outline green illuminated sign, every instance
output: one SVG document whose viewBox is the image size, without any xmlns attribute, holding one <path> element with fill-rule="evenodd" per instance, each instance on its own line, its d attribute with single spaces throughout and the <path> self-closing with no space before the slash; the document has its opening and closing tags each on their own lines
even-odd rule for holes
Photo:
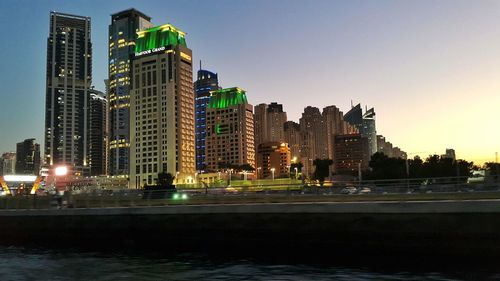
<svg viewBox="0 0 500 281">
<path fill-rule="evenodd" d="M 235 87 L 234 88 L 230 88 L 214 91 L 211 96 L 207 108 L 220 109 L 228 108 L 228 107 L 241 104 L 246 104 L 248 103 L 245 90 Z"/>
<path fill-rule="evenodd" d="M 165 47 L 170 45 L 172 46 L 181 45 L 187 47 L 185 39 L 185 33 L 180 30 L 169 24 L 159 26 L 137 32 L 137 37 L 135 49 L 135 55 L 138 56 L 153 53 L 159 51 L 165 50 Z"/>
</svg>

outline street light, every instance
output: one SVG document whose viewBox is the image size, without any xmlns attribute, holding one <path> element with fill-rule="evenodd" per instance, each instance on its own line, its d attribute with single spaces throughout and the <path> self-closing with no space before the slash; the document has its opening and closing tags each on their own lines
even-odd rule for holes
<svg viewBox="0 0 500 281">
<path fill-rule="evenodd" d="M 244 181 L 248 180 L 247 179 L 247 171 L 245 170 L 243 171 L 244 177 Z"/>
<path fill-rule="evenodd" d="M 176 175 L 176 182 L 178 185 L 179 180 L 178 176 L 179 178 L 179 173 L 177 170 Z"/>
<path fill-rule="evenodd" d="M 229 171 L 228 169 L 229 175 L 229 184 L 227 185 L 231 185 L 231 181 L 232 169 L 230 169 Z"/>
<path fill-rule="evenodd" d="M 256 179 L 258 180 L 259 179 L 258 175 L 258 171 L 262 168 L 261 167 L 257 167 L 256 172 Z"/>
<path fill-rule="evenodd" d="M 298 168 L 296 167 L 294 168 L 295 172 L 295 178 L 297 181 L 298 177 Z"/>
<path fill-rule="evenodd" d="M 270 169 L 272 173 L 272 179 L 274 182 L 274 176 L 275 168 L 272 168 Z"/>
</svg>

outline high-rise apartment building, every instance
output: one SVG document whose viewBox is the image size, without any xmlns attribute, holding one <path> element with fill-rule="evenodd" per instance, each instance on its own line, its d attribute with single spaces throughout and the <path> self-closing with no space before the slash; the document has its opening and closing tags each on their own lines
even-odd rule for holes
<svg viewBox="0 0 500 281">
<path fill-rule="evenodd" d="M 37 143 L 35 143 L 35 139 L 27 139 L 22 142 L 17 143 L 16 150 L 16 159 L 15 170 L 17 174 L 38 175 L 40 170 L 40 145 Z"/>
<path fill-rule="evenodd" d="M 284 138 L 286 143 L 288 143 L 291 154 L 291 159 L 295 162 L 300 162 L 301 150 L 301 138 L 300 125 L 297 123 L 292 121 L 288 121 L 284 123 Z"/>
<path fill-rule="evenodd" d="M 239 88 L 235 87 L 220 90 L 213 92 L 207 107 L 207 125 L 206 148 L 206 165 L 209 170 L 219 170 L 224 164 L 241 165 L 248 164 L 255 168 L 254 130 L 253 111 L 253 106 L 248 103 L 245 91 Z"/>
<path fill-rule="evenodd" d="M 218 77 L 217 73 L 214 73 L 207 70 L 202 70 L 200 64 L 200 69 L 197 74 L 197 79 L 194 83 L 195 95 L 195 107 L 196 141 L 196 168 L 198 171 L 202 171 L 206 169 L 205 153 L 206 145 L 206 112 L 210 97 L 210 93 L 220 89 L 218 82 Z"/>
<path fill-rule="evenodd" d="M 90 168 L 90 175 L 95 176 L 107 174 L 106 164 L 107 146 L 107 100 L 104 94 L 96 90 L 93 89 L 89 91 L 90 95 L 89 110 L 89 153 L 88 160 Z"/>
<path fill-rule="evenodd" d="M 255 134 L 255 141 L 256 147 L 260 144 L 266 142 L 281 142 L 285 141 L 284 124 L 287 120 L 287 114 L 283 110 L 283 105 L 273 102 L 269 104 L 260 104 L 254 107 L 254 112 Z"/>
<path fill-rule="evenodd" d="M 152 27 L 151 18 L 141 12 L 134 9 L 129 9 L 111 15 L 111 23 L 109 26 L 109 41 L 108 39 L 109 55 L 108 90 L 107 94 L 109 103 L 109 174 L 114 175 L 128 175 L 129 171 L 130 127 L 130 97 L 131 75 L 131 61 L 135 52 L 137 31 Z"/>
<path fill-rule="evenodd" d="M 193 183 L 195 175 L 195 119 L 192 71 L 192 51 L 186 47 L 185 33 L 170 24 L 166 24 L 137 32 L 134 58 L 131 62 L 132 69 L 130 99 L 131 150 L 130 165 L 130 188 L 138 188 L 155 183 L 159 172 L 166 172 L 176 176 L 176 183 Z"/>
<path fill-rule="evenodd" d="M 301 161 L 303 165 L 303 170 L 306 175 L 312 175 L 313 170 L 313 161 L 316 159 L 322 159 L 326 158 L 326 154 L 324 148 L 326 144 L 325 139 L 324 121 L 319 108 L 309 106 L 305 108 L 299 121 L 300 127 L 302 148 L 301 149 Z"/>
<path fill-rule="evenodd" d="M 88 151 L 89 143 L 87 131 L 88 125 L 89 92 L 92 75 L 92 66 L 91 21 L 89 17 L 85 17 L 55 12 L 51 12 L 49 36 L 47 40 L 46 102 L 45 121 L 45 160 L 48 165 L 63 164 L 70 165 L 76 170 L 88 170 Z"/>
</svg>

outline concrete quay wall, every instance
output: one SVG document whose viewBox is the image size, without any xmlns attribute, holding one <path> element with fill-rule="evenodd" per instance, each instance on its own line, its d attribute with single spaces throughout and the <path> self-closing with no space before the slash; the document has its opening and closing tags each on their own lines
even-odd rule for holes
<svg viewBox="0 0 500 281">
<path fill-rule="evenodd" d="M 375 252 L 380 251 L 391 252 L 440 253 L 470 255 L 500 255 L 500 200 L 475 200 L 474 201 L 378 202 L 265 204 L 204 205 L 183 205 L 154 207 L 85 209 L 11 210 L 0 210 L 0 244 L 42 245 L 61 244 L 71 247 L 87 246 L 108 247 L 146 247 L 157 249 L 188 246 L 196 249 L 207 247 L 222 247 L 227 250 L 244 248 L 251 249 L 312 249 L 329 252 Z"/>
</svg>

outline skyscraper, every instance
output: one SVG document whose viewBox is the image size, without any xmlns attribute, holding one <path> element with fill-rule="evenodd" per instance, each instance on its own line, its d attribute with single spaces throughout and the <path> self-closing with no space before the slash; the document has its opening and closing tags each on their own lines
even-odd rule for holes
<svg viewBox="0 0 500 281">
<path fill-rule="evenodd" d="M 307 175 L 311 175 L 313 171 L 313 161 L 318 158 L 322 159 L 326 158 L 324 148 L 326 144 L 324 131 L 324 125 L 322 115 L 319 108 L 309 106 L 305 108 L 299 121 L 300 126 L 302 151 L 301 160 L 303 165 L 304 173 Z"/>
<path fill-rule="evenodd" d="M 260 104 L 254 107 L 254 112 L 255 134 L 255 139 L 256 147 L 260 144 L 266 142 L 282 142 L 285 140 L 284 131 L 284 124 L 287 120 L 287 114 L 283 110 L 283 105 L 273 102 L 269 104 Z"/>
<path fill-rule="evenodd" d="M 17 174 L 38 175 L 40 170 L 40 144 L 35 143 L 35 139 L 27 139 L 22 142 L 17 143 L 16 150 L 16 159 L 15 170 Z"/>
<path fill-rule="evenodd" d="M 109 26 L 109 70 L 108 75 L 109 91 L 107 92 L 109 104 L 109 121 L 110 127 L 109 140 L 109 174 L 114 175 L 128 175 L 129 171 L 130 127 L 129 115 L 130 107 L 131 60 L 135 51 L 136 38 L 137 36 L 136 32 L 153 26 L 150 21 L 150 17 L 134 9 L 130 9 L 116 13 L 111 16 L 112 20 Z"/>
<path fill-rule="evenodd" d="M 207 126 L 206 149 L 206 164 L 208 169 L 215 170 L 222 168 L 222 164 L 242 165 L 248 164 L 255 168 L 254 130 L 253 113 L 253 106 L 248 103 L 245 91 L 239 88 L 235 87 L 219 90 L 213 93 L 207 108 Z"/>
<path fill-rule="evenodd" d="M 15 174 L 16 170 L 15 171 L 16 161 L 16 153 L 14 152 L 7 152 L 2 154 L 2 169 L 3 175 L 6 175 Z"/>
<path fill-rule="evenodd" d="M 290 151 L 288 144 L 283 142 L 267 142 L 259 144 L 257 151 L 257 164 L 258 168 L 262 168 L 257 176 L 260 178 L 271 178 L 288 177 L 290 173 L 289 169 L 291 164 Z"/>
<path fill-rule="evenodd" d="M 344 120 L 357 127 L 360 134 L 368 139 L 368 153 L 370 157 L 377 151 L 377 140 L 375 118 L 375 113 L 374 108 L 368 109 L 363 113 L 362 109 L 360 104 L 358 104 L 350 109 L 344 116 Z"/>
<path fill-rule="evenodd" d="M 287 121 L 284 125 L 285 143 L 286 141 L 289 145 L 291 156 L 292 161 L 296 162 L 300 162 L 301 150 L 301 137 L 300 126 L 298 123 L 291 121 Z"/>
<path fill-rule="evenodd" d="M 201 62 L 200 65 L 200 69 L 197 74 L 197 80 L 194 82 L 195 96 L 196 140 L 196 169 L 200 171 L 206 169 L 205 157 L 206 125 L 206 111 L 210 98 L 210 93 L 220 89 L 218 82 L 218 77 L 216 73 L 201 69 Z"/>
<path fill-rule="evenodd" d="M 106 126 L 107 112 L 107 99 L 103 93 L 92 89 L 93 90 L 89 90 L 90 96 L 89 109 L 89 154 L 88 158 L 90 169 L 90 176 L 106 175 L 106 165 L 107 143 L 107 130 Z"/>
<path fill-rule="evenodd" d="M 166 24 L 138 32 L 134 57 L 132 61 L 132 84 L 130 94 L 131 153 L 130 162 L 130 187 L 139 188 L 146 184 L 150 185 L 156 182 L 158 173 L 165 172 L 172 174 L 177 178 L 176 183 L 190 183 L 194 181 L 195 173 L 195 133 L 194 102 L 192 72 L 192 51 L 186 47 L 185 33 L 170 24 Z"/>
<path fill-rule="evenodd" d="M 62 13 L 51 12 L 49 36 L 47 40 L 47 60 L 45 128 L 45 155 L 46 163 L 50 165 L 59 164 L 73 165 L 76 170 L 88 170 L 88 133 L 88 121 L 89 91 L 91 83 L 92 71 L 92 48 L 90 35 L 91 25 L 90 18 Z"/>
</svg>

